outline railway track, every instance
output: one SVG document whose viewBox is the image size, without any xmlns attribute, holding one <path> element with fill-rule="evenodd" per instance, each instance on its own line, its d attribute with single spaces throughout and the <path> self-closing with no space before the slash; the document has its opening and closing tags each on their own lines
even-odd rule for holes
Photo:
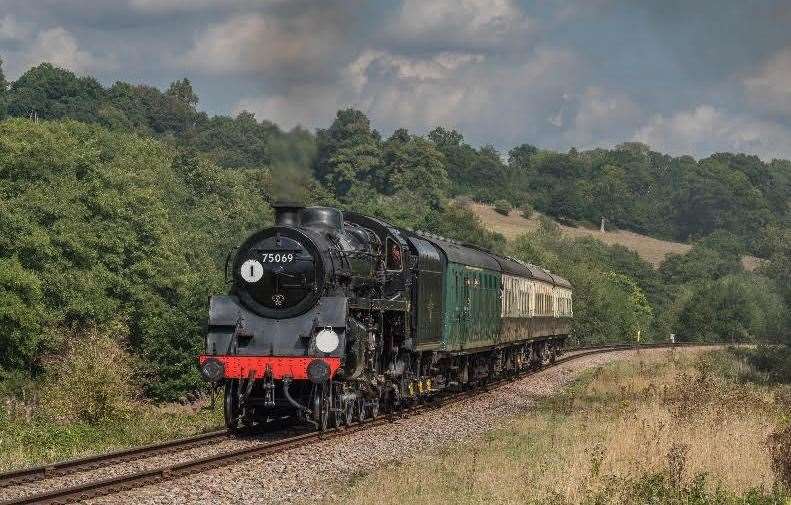
<svg viewBox="0 0 791 505">
<path fill-rule="evenodd" d="M 472 397 L 516 380 L 524 378 L 558 365 L 589 355 L 644 348 L 662 348 L 700 346 L 720 346 L 725 344 L 716 343 L 712 344 L 651 344 L 635 345 L 623 344 L 571 349 L 553 363 L 542 368 L 495 381 L 482 388 L 445 395 L 427 403 L 405 408 L 394 414 L 383 414 L 374 418 L 356 422 L 352 426 L 329 430 L 323 433 L 314 431 L 272 440 L 268 442 L 192 459 L 179 463 L 166 465 L 31 494 L 0 501 L 0 505 L 53 504 L 69 503 L 107 495 L 189 475 L 337 437 L 346 436 L 361 430 L 390 423 L 396 419 L 412 416 Z M 64 461 L 0 474 L 0 494 L 7 488 L 80 473 L 123 463 L 192 449 L 230 439 L 226 429 L 153 445 L 118 451 L 111 453 Z"/>
</svg>

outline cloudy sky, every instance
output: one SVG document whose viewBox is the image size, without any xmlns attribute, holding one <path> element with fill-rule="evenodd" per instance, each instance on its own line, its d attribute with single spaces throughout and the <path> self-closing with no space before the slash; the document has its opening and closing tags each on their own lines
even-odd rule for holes
<svg viewBox="0 0 791 505">
<path fill-rule="evenodd" d="M 609 146 L 628 140 L 640 140 L 659 150 L 700 157 L 722 150 L 752 152 L 766 159 L 791 155 L 791 2 L 727 0 L 412 0 L 369 2 L 345 0 L 0 0 L 0 53 L 8 79 L 14 79 L 31 66 L 45 60 L 83 74 L 96 75 L 105 85 L 120 80 L 165 86 L 184 75 L 193 81 L 205 111 L 229 115 L 247 109 L 288 129 L 297 124 L 312 128 L 328 126 L 339 107 L 355 106 L 367 112 L 375 127 L 387 135 L 399 125 L 421 134 L 436 125 L 458 128 L 472 144 L 490 143 L 502 149 L 524 142 L 557 149 Z"/>
</svg>

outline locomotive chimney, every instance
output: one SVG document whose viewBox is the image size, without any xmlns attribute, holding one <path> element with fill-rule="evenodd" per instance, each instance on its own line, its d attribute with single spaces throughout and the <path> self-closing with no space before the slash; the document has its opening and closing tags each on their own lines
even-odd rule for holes
<svg viewBox="0 0 791 505">
<path fill-rule="evenodd" d="M 275 213 L 275 224 L 279 226 L 287 226 L 296 227 L 301 225 L 301 212 L 304 208 L 304 205 L 294 202 L 278 201 L 272 204 L 272 207 Z"/>
</svg>

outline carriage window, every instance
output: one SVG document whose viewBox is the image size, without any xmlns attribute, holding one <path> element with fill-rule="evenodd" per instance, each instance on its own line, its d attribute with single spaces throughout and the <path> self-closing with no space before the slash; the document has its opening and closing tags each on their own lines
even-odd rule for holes
<svg viewBox="0 0 791 505">
<path fill-rule="evenodd" d="M 402 251 L 401 246 L 390 238 L 386 238 L 387 251 L 386 266 L 387 270 L 395 270 L 399 271 L 403 269 Z"/>
</svg>

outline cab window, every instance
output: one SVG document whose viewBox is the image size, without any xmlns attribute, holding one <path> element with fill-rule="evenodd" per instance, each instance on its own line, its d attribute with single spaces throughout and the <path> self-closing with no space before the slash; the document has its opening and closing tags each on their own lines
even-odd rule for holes
<svg viewBox="0 0 791 505">
<path fill-rule="evenodd" d="M 390 238 L 386 238 L 386 245 L 387 250 L 386 261 L 386 266 L 387 270 L 394 270 L 401 271 L 403 268 L 403 263 L 402 250 L 400 245 Z"/>
</svg>

